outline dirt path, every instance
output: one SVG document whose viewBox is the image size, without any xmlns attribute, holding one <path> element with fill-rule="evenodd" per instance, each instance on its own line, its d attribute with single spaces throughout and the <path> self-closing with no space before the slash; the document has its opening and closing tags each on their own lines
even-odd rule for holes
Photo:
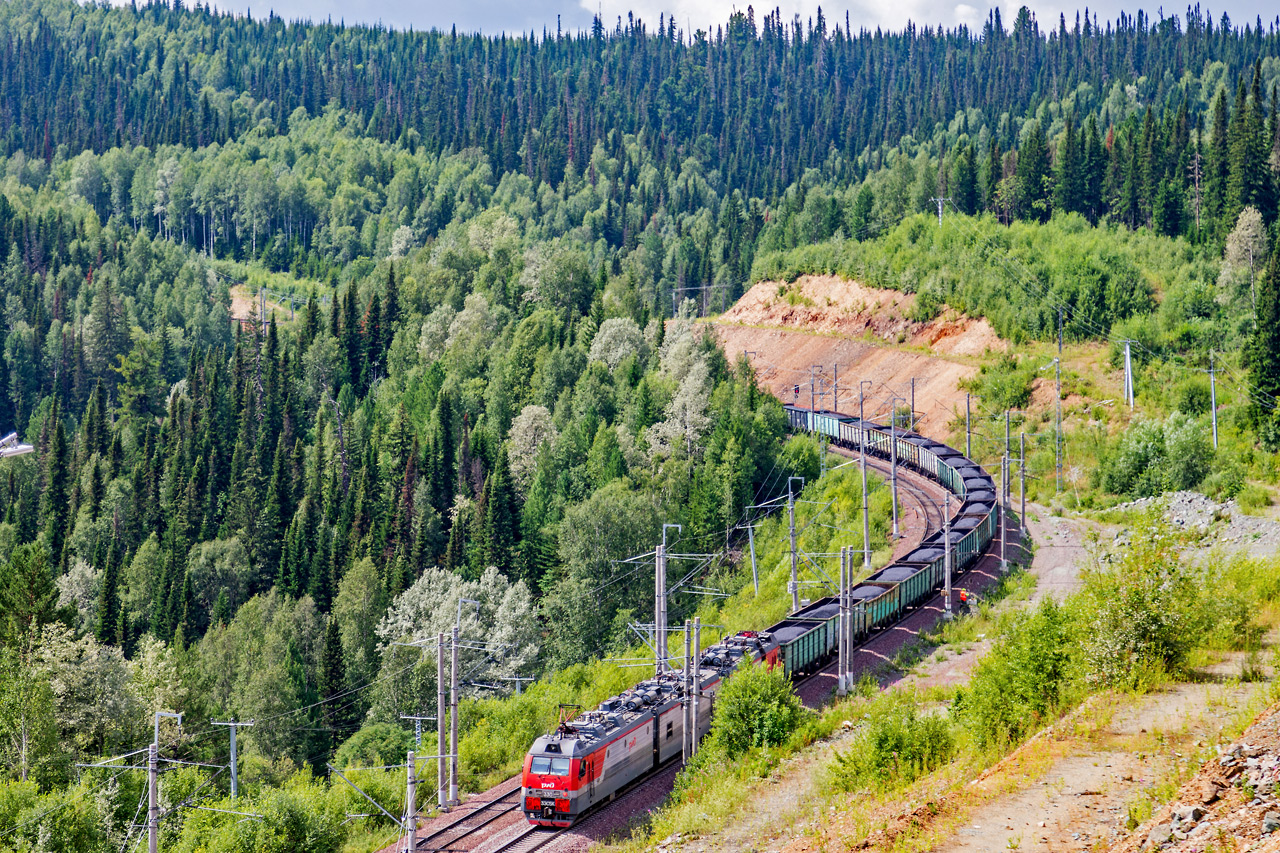
<svg viewBox="0 0 1280 853">
<path fill-rule="evenodd" d="M 1056 761 L 1048 771 L 1025 786 L 974 809 L 950 840 L 934 848 L 938 853 L 984 853 L 995 850 L 1043 851 L 1092 850 L 1099 844 L 1109 844 L 1126 835 L 1129 812 L 1146 790 L 1186 771 L 1185 757 L 1216 741 L 1227 731 L 1238 710 L 1264 694 L 1266 684 L 1205 683 L 1177 684 L 1166 691 L 1142 697 L 1117 696 L 1113 715 L 1102 714 L 1099 728 L 1071 734 L 1068 754 Z"/>
</svg>

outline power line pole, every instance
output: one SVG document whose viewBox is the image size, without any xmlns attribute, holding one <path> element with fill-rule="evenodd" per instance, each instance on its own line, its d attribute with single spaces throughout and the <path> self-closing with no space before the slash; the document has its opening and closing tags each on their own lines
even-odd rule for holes
<svg viewBox="0 0 1280 853">
<path fill-rule="evenodd" d="M 859 409 L 860 431 L 859 435 L 862 490 L 864 570 L 869 571 L 871 567 L 871 555 L 868 492 L 866 446 L 866 432 L 863 406 L 864 402 L 863 389 L 867 385 L 872 383 L 868 380 L 861 380 L 859 386 Z"/>
<path fill-rule="evenodd" d="M 839 415 L 839 394 L 838 371 L 838 363 L 833 363 L 833 403 L 832 408 L 835 413 Z"/>
<path fill-rule="evenodd" d="M 1055 446 L 1055 480 L 1056 494 L 1060 494 L 1062 489 L 1062 454 L 1063 446 L 1062 423 L 1062 403 L 1061 370 L 1063 354 L 1063 320 L 1062 307 L 1058 308 L 1058 355 L 1056 363 L 1056 423 Z"/>
<path fill-rule="evenodd" d="M 682 711 L 682 759 L 686 764 L 692 757 L 692 744 L 694 737 L 692 718 L 693 702 L 693 680 L 692 659 L 690 654 L 691 638 L 691 620 L 686 619 L 684 625 L 684 666 L 683 670 L 684 692 L 684 699 Z"/>
<path fill-rule="evenodd" d="M 159 815 L 157 774 L 158 764 L 158 742 L 153 742 L 148 749 L 148 818 L 147 822 L 148 832 L 148 853 L 158 853 L 158 831 Z"/>
<path fill-rule="evenodd" d="M 403 720 L 413 720 L 415 729 L 415 747 L 420 753 L 422 746 L 422 725 L 423 721 L 435 721 L 436 717 L 408 715 L 402 714 L 398 717 Z"/>
<path fill-rule="evenodd" d="M 444 764 L 445 749 L 444 738 L 444 728 L 448 723 L 448 707 L 445 703 L 444 686 L 444 631 L 440 631 L 439 637 L 435 641 L 435 794 L 441 812 L 449 811 L 447 780 Z"/>
<path fill-rule="evenodd" d="M 841 547 L 839 553 L 838 617 L 837 623 L 838 629 L 837 696 L 844 697 L 846 693 L 845 673 L 846 669 L 846 620 L 847 568 L 846 563 L 847 551 L 846 547 Z"/>
<path fill-rule="evenodd" d="M 694 626 L 693 649 L 692 659 L 693 663 L 693 679 L 692 732 L 692 743 L 691 748 L 692 754 L 696 756 L 699 746 L 700 701 L 701 689 L 700 662 L 700 633 L 701 625 L 700 616 L 695 616 L 693 622 Z"/>
<path fill-rule="evenodd" d="M 446 734 L 447 716 L 446 695 L 444 681 L 444 662 L 445 634 L 441 631 L 438 635 L 437 650 L 437 795 L 439 810 L 448 812 L 446 768 Z"/>
<path fill-rule="evenodd" d="M 211 725 L 228 727 L 230 731 L 230 774 L 231 798 L 236 800 L 238 793 L 237 728 L 242 727 L 251 727 L 255 724 L 253 720 L 246 722 L 222 722 L 210 721 Z"/>
<path fill-rule="evenodd" d="M 798 564 L 797 535 L 795 521 L 795 509 L 794 490 L 792 484 L 794 480 L 800 480 L 803 488 L 804 479 L 800 477 L 788 477 L 788 514 L 791 570 L 789 588 L 792 599 L 792 612 L 799 611 L 798 578 Z"/>
<path fill-rule="evenodd" d="M 414 751 L 407 751 L 407 775 L 406 804 L 404 824 L 406 836 L 406 842 L 403 849 L 404 853 L 412 853 L 416 845 L 417 820 L 416 779 L 416 759 Z"/>
<path fill-rule="evenodd" d="M 757 564 L 756 553 L 754 545 L 754 523 L 749 523 L 747 528 L 748 530 L 750 554 L 751 562 L 754 592 L 757 596 L 759 593 L 759 584 Z"/>
<path fill-rule="evenodd" d="M 1000 490 L 997 495 L 998 505 L 998 517 L 1000 528 L 1000 536 L 1001 544 L 1000 557 L 1001 571 L 1007 571 L 1008 566 L 1006 555 L 1007 529 L 1006 506 L 1004 498 L 1006 487 L 1007 478 L 1008 454 L 1001 458 L 1000 478 Z"/>
<path fill-rule="evenodd" d="M 810 394 L 811 398 L 810 413 L 810 420 L 809 425 L 812 432 L 816 427 L 814 413 L 816 412 L 815 399 L 815 389 L 814 366 L 811 364 L 810 373 Z"/>
<path fill-rule="evenodd" d="M 1020 519 L 1020 526 L 1024 544 L 1027 530 L 1026 515 L 1026 494 L 1025 490 L 1026 482 L 1026 468 L 1025 431 L 1020 436 L 1020 500 L 1021 504 Z"/>
<path fill-rule="evenodd" d="M 944 203 L 950 201 L 950 197 L 941 197 L 943 198 L 934 197 L 929 200 L 933 202 L 937 205 L 938 223 L 940 227 L 942 225 L 943 217 L 943 207 Z"/>
<path fill-rule="evenodd" d="M 895 539 L 899 537 L 899 516 L 898 509 L 896 433 L 896 402 L 902 398 L 890 397 L 891 411 L 890 430 L 891 460 L 891 493 L 892 515 L 892 534 Z"/>
<path fill-rule="evenodd" d="M 1211 399 L 1211 411 L 1213 434 L 1213 444 L 1215 451 L 1219 444 L 1216 398 L 1216 372 L 1214 364 L 1214 354 L 1211 349 L 1210 357 L 1211 365 L 1208 371 L 1210 379 Z"/>
<path fill-rule="evenodd" d="M 655 629 L 654 641 L 655 663 L 655 675 L 660 675 L 664 672 L 666 660 L 664 644 L 666 626 L 664 610 L 666 592 L 665 587 L 666 565 L 665 542 L 665 525 L 664 528 L 664 543 L 657 546 L 655 553 Z"/>
<path fill-rule="evenodd" d="M 1124 340 L 1125 349 L 1124 356 L 1124 391 L 1125 401 L 1131 410 L 1134 408 L 1134 387 L 1132 371 L 1131 352 L 1131 340 Z"/>
<path fill-rule="evenodd" d="M 953 618 L 952 605 L 952 552 L 950 538 L 950 492 L 944 492 L 944 611 L 944 619 L 949 621 Z"/>
<path fill-rule="evenodd" d="M 915 431 L 916 417 L 916 406 L 915 395 L 916 381 L 915 377 L 911 377 L 911 382 L 910 403 L 911 409 L 909 431 Z"/>
<path fill-rule="evenodd" d="M 460 626 L 456 622 L 452 634 L 451 654 L 450 697 L 450 744 L 449 761 L 450 769 L 449 792 L 449 805 L 460 805 L 458 782 L 459 763 L 458 758 L 458 717 L 459 705 L 458 686 L 459 664 L 459 644 Z"/>
<path fill-rule="evenodd" d="M 965 422 L 966 450 L 965 454 L 967 458 L 972 459 L 971 442 L 971 394 L 966 392 L 966 409 Z"/>
</svg>

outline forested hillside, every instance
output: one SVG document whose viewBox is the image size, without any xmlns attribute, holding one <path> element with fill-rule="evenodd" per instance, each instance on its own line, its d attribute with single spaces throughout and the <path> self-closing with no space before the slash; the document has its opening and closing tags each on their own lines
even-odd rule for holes
<svg viewBox="0 0 1280 853">
<path fill-rule="evenodd" d="M 628 646 L 626 624 L 652 605 L 652 578 L 617 561 L 652 548 L 666 523 L 682 524 L 681 547 L 700 552 L 724 548 L 752 504 L 817 471 L 813 447 L 785 439 L 781 407 L 698 331 L 695 315 L 734 301 L 755 274 L 833 267 L 990 315 L 1008 337 L 1051 335 L 1053 314 L 1020 305 L 1029 291 L 982 284 L 989 258 L 1063 239 L 1092 260 L 1036 267 L 1068 307 L 1067 334 L 1085 340 L 1161 312 L 1217 346 L 1247 338 L 1239 274 L 1228 305 L 1203 292 L 1248 210 L 1266 249 L 1278 206 L 1280 35 L 1273 25 L 1137 17 L 1040 27 L 1025 10 L 1007 31 L 995 12 L 983 31 L 866 33 L 852 20 L 792 24 L 747 10 L 711 34 L 627 21 L 586 33 L 491 38 L 240 18 L 158 4 L 116 8 L 46 0 L 0 3 L 0 276 L 4 323 L 0 371 L 0 434 L 16 429 L 38 452 L 0 462 L 0 849 L 57 834 L 56 849 L 119 849 L 138 787 L 75 770 L 73 761 L 132 750 L 149 741 L 152 711 L 184 711 L 186 735 L 162 728 L 166 752 L 196 760 L 225 757 L 224 733 L 210 719 L 245 718 L 245 778 L 291 809 L 325 817 L 310 850 L 341 844 L 342 799 L 291 774 L 404 748 L 402 715 L 433 706 L 435 667 L 392 643 L 452 627 L 459 596 L 481 602 L 461 623 L 492 647 L 466 652 L 470 696 L 501 694 L 513 675 L 555 677 L 556 690 L 589 698 L 619 676 L 577 666 Z M 969 231 L 926 238 L 921 212 L 941 195 L 986 242 L 967 273 L 931 268 L 927 250 L 972 245 Z M 469 705 L 463 754 L 473 781 L 525 749 Z M 262 283 L 295 309 L 232 319 L 234 298 L 249 303 Z M 190 846 L 213 830 L 194 820 L 167 830 Z"/>
</svg>

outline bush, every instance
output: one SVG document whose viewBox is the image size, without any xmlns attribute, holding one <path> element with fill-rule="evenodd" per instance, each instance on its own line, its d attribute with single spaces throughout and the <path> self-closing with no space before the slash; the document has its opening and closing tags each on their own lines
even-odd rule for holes
<svg viewBox="0 0 1280 853">
<path fill-rule="evenodd" d="M 1070 671 L 1071 657 L 1070 623 L 1065 611 L 1050 598 L 1046 598 L 1032 615 L 1021 618 L 1005 631 L 975 669 L 968 688 L 957 696 L 956 713 L 966 722 L 978 744 L 989 747 L 1017 742 L 1037 728 L 1061 706 Z"/>
<path fill-rule="evenodd" d="M 1204 429 L 1190 417 L 1175 411 L 1162 422 L 1142 419 L 1136 420 L 1121 437 L 1116 448 L 1106 455 L 1099 468 L 1099 486 L 1114 494 L 1138 497 L 1158 495 L 1167 490 L 1191 489 L 1199 485 L 1209 472 L 1212 450 Z"/>
<path fill-rule="evenodd" d="M 819 442 L 815 437 L 799 433 L 788 440 L 778 458 L 778 464 L 781 469 L 790 473 L 790 475 L 804 478 L 806 484 L 813 482 L 820 476 L 822 462 Z"/>
<path fill-rule="evenodd" d="M 868 720 L 861 730 L 853 747 L 844 753 L 834 750 L 833 760 L 828 769 L 830 784 L 835 789 L 848 792 L 888 784 L 908 783 L 948 761 L 955 753 L 955 741 L 949 722 L 943 715 L 918 713 L 913 697 L 892 693 L 872 705 Z"/>
<path fill-rule="evenodd" d="M 1023 409 L 1030 403 L 1035 367 L 1029 360 L 1020 360 L 1009 354 L 1003 354 L 995 360 L 982 365 L 977 375 L 970 380 L 961 383 L 962 388 L 973 392 L 983 400 L 983 404 L 988 410 L 996 412 L 1013 409 Z"/>
<path fill-rule="evenodd" d="M 381 766 L 405 761 L 405 757 L 414 742 L 413 733 L 392 723 L 375 723 L 363 727 L 344 742 L 335 753 L 333 765 L 341 769 L 353 766 Z"/>
<path fill-rule="evenodd" d="M 1204 633 L 1206 611 L 1202 579 L 1182 560 L 1182 547 L 1160 510 L 1153 510 L 1142 516 L 1132 529 L 1130 541 L 1114 564 L 1092 568 L 1084 573 L 1081 607 L 1085 623 L 1083 646 L 1090 680 L 1105 686 L 1131 686 L 1138 669 L 1156 662 L 1170 673 L 1179 669 Z"/>
<path fill-rule="evenodd" d="M 780 667 L 771 668 L 763 665 L 753 664 L 743 666 L 730 677 L 718 695 L 710 736 L 713 745 L 723 750 L 729 758 L 734 758 L 754 748 L 771 747 L 782 745 L 800 725 L 804 711 L 789 679 Z"/>
</svg>

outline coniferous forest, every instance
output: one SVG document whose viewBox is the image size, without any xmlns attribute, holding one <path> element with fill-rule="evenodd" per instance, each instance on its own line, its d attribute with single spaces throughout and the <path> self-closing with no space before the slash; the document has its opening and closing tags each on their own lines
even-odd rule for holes
<svg viewBox="0 0 1280 853">
<path fill-rule="evenodd" d="M 578 691 L 591 682 L 591 661 L 628 648 L 627 624 L 652 606 L 652 578 L 619 560 L 650 550 L 671 522 L 689 551 L 723 548 L 750 505 L 818 472 L 816 451 L 786 436 L 782 407 L 696 328 L 695 317 L 725 306 L 811 245 L 893 247 L 937 196 L 990 230 L 1037 226 L 1095 229 L 1122 248 L 1094 256 L 1086 282 L 1072 269 L 1045 272 L 1069 311 L 1066 335 L 1089 340 L 1154 309 L 1154 295 L 1131 269 L 1131 242 L 1160 237 L 1183 252 L 1203 284 L 1246 223 L 1266 255 L 1280 206 L 1280 21 L 1231 22 L 1191 8 L 1182 16 L 1003 21 L 995 11 L 981 29 L 869 31 L 847 18 L 786 21 L 748 7 L 711 32 L 682 32 L 671 19 L 598 21 L 592 31 L 483 36 L 238 17 L 160 2 L 127 7 L 35 0 L 0 3 L 0 435 L 14 430 L 38 452 L 0 462 L 0 849 L 109 850 L 127 840 L 142 781 L 73 766 L 145 746 L 155 710 L 184 712 L 183 729 L 161 728 L 165 752 L 197 762 L 224 757 L 226 732 L 209 721 L 256 719 L 243 734 L 245 773 L 316 851 L 342 849 L 347 792 L 320 782 L 326 763 L 398 757 L 411 731 L 398 717 L 435 707 L 435 663 L 393 643 L 462 626 L 490 644 L 464 653 L 473 699 L 532 675 Z M 956 285 L 937 297 L 992 316 L 1003 336 L 1049 338 L 1054 325 L 1024 289 L 961 293 Z M 1252 324 L 1211 331 L 1224 309 L 1209 296 L 1184 309 L 1216 347 L 1250 340 L 1256 382 L 1280 393 L 1280 354 Z M 470 785 L 526 749 L 524 730 L 503 741 L 476 701 L 464 708 L 464 769 Z M 205 813 L 183 813 L 164 827 L 170 849 L 260 849 Z M 226 784 L 184 767 L 167 777 L 173 805 Z M 1253 311 L 1280 312 L 1280 267 L 1273 259 Z M 459 596 L 480 602 L 458 617 Z"/>
</svg>

